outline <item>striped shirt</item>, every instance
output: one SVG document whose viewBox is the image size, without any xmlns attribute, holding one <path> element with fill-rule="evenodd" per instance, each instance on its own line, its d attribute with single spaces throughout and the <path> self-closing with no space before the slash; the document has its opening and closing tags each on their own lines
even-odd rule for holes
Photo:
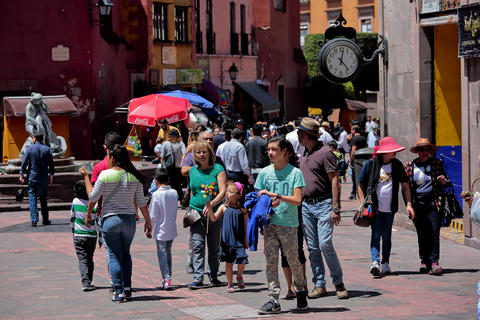
<svg viewBox="0 0 480 320">
<path fill-rule="evenodd" d="M 97 227 L 95 222 L 97 217 L 96 212 L 96 208 L 94 208 L 91 217 L 91 221 L 88 227 L 86 225 L 85 220 L 88 207 L 88 200 L 83 200 L 78 198 L 74 198 L 72 204 L 70 215 L 70 220 L 72 223 L 73 229 L 73 235 L 77 237 L 79 236 L 86 237 L 97 237 Z"/>
<path fill-rule="evenodd" d="M 139 207 L 143 207 L 147 205 L 147 200 L 144 196 L 142 183 L 131 173 L 127 173 L 121 182 L 122 178 L 126 172 L 123 170 L 108 169 L 101 172 L 96 182 L 92 191 L 89 196 L 89 200 L 96 202 L 103 196 L 103 201 L 101 215 L 102 219 L 109 216 L 123 214 L 128 214 L 135 215 L 135 211 L 134 198 Z M 115 190 L 119 183 L 121 184 L 116 191 Z M 110 196 L 114 190 L 115 192 L 112 196 Z"/>
</svg>

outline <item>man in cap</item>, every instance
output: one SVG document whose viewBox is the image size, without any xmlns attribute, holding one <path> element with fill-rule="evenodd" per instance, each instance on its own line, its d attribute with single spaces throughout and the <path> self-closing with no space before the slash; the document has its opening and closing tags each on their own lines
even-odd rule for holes
<svg viewBox="0 0 480 320">
<path fill-rule="evenodd" d="M 237 122 L 237 128 L 243 131 L 245 141 L 248 141 L 251 136 L 250 131 L 246 129 L 245 125 L 245 121 L 242 119 L 238 119 Z"/>
<path fill-rule="evenodd" d="M 323 144 L 323 146 L 326 146 L 328 143 L 329 142 L 334 140 L 330 133 L 330 123 L 327 121 L 323 121 L 320 128 L 321 135 L 319 139 Z"/>
<path fill-rule="evenodd" d="M 340 222 L 340 187 L 337 169 L 337 160 L 330 147 L 318 141 L 320 126 L 318 122 L 310 118 L 305 118 L 301 121 L 298 131 L 300 144 L 305 147 L 306 152 L 300 159 L 300 169 L 305 178 L 306 185 L 303 189 L 302 213 L 305 238 L 307 243 L 313 276 L 314 289 L 307 297 L 313 299 L 327 296 L 324 264 L 322 258 L 322 252 L 328 266 L 339 299 L 348 298 L 348 292 L 345 288 L 343 281 L 343 274 L 332 240 L 334 226 Z"/>
</svg>

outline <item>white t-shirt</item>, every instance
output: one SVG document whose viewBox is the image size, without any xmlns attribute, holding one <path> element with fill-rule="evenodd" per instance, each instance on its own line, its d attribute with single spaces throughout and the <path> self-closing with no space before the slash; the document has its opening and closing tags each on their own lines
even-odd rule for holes
<svg viewBox="0 0 480 320">
<path fill-rule="evenodd" d="M 382 165 L 380 172 L 380 176 L 376 191 L 378 200 L 378 211 L 383 212 L 391 212 L 391 207 L 393 187 L 392 174 L 392 163 Z"/>
</svg>

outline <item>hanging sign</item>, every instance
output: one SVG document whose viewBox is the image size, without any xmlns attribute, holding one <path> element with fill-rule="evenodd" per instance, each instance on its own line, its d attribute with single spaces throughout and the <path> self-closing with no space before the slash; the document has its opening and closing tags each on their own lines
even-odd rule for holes
<svg viewBox="0 0 480 320">
<path fill-rule="evenodd" d="M 458 55 L 460 58 L 464 57 L 480 57 L 480 6 L 471 6 L 467 7 L 463 7 L 458 9 L 458 24 L 459 36 Z"/>
</svg>

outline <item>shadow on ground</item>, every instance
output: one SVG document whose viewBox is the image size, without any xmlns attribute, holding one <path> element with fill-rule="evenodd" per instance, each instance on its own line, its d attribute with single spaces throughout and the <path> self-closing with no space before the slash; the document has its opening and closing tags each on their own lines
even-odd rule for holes
<svg viewBox="0 0 480 320">
<path fill-rule="evenodd" d="M 0 233 L 24 233 L 45 232 L 71 232 L 70 223 L 68 219 L 51 219 L 51 224 L 47 226 L 42 225 L 41 218 L 36 227 L 31 227 L 31 223 L 27 222 L 19 224 L 11 225 L 6 227 L 0 228 Z"/>
</svg>

